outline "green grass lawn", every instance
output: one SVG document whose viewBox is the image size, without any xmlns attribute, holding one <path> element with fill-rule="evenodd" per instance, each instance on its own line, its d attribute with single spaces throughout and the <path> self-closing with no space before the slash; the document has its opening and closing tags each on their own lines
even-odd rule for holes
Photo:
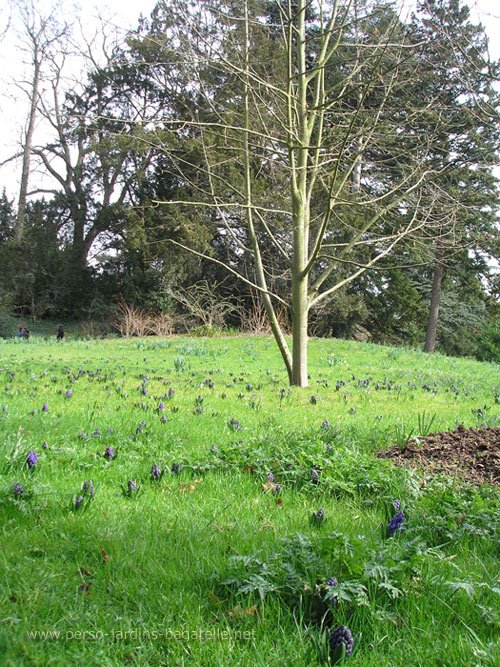
<svg viewBox="0 0 500 667">
<path fill-rule="evenodd" d="M 328 654 L 326 640 L 334 626 L 347 625 L 359 642 L 349 664 L 356 666 L 499 665 L 500 661 L 500 498 L 498 489 L 468 487 L 455 478 L 428 478 L 375 457 L 375 452 L 429 430 L 452 430 L 458 426 L 500 426 L 500 366 L 367 344 L 325 339 L 310 341 L 310 388 L 288 388 L 280 357 L 271 338 L 159 339 L 54 342 L 34 338 L 27 342 L 2 342 L 0 485 L 0 664 L 13 665 L 319 665 Z M 405 529 L 388 538 L 386 530 L 395 499 L 401 500 Z M 25 460 L 32 450 L 39 460 L 30 470 Z M 153 464 L 162 474 L 152 479 Z M 337 586 L 325 584 L 334 575 Z M 323 518 L 312 517 L 322 508 Z"/>
</svg>

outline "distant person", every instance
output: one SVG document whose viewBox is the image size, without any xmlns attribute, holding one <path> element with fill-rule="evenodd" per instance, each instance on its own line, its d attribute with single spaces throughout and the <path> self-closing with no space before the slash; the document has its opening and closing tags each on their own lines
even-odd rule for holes
<svg viewBox="0 0 500 667">
<path fill-rule="evenodd" d="M 24 327 L 20 325 L 19 327 L 18 325 L 17 338 L 20 339 L 23 337 Z"/>
<path fill-rule="evenodd" d="M 28 329 L 27 328 L 23 328 L 22 335 L 23 338 L 27 340 L 29 339 L 30 335 L 30 333 Z"/>
<path fill-rule="evenodd" d="M 64 337 L 64 333 L 63 328 L 61 324 L 58 324 L 57 327 L 57 333 L 56 337 L 57 341 L 61 341 Z"/>
</svg>

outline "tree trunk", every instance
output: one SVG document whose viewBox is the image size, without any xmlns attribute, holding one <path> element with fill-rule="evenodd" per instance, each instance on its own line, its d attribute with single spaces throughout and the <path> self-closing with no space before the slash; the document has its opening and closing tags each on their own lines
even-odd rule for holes
<svg viewBox="0 0 500 667">
<path fill-rule="evenodd" d="M 436 254 L 436 262 L 433 273 L 433 277 L 430 306 L 429 319 L 427 327 L 426 340 L 424 348 L 424 351 L 428 353 L 433 353 L 435 349 L 436 341 L 437 326 L 439 314 L 439 309 L 443 271 L 442 254 L 438 251 Z"/>
<path fill-rule="evenodd" d="M 308 324 L 308 283 L 307 278 L 302 279 L 297 278 L 292 281 L 292 339 L 293 343 L 292 354 L 292 371 L 291 384 L 301 387 L 308 387 L 308 377 L 307 350 L 308 336 L 307 332 Z"/>
<path fill-rule="evenodd" d="M 308 273 L 306 269 L 308 262 L 310 200 L 308 190 L 308 169 L 309 149 L 311 134 L 308 123 L 308 112 L 306 62 L 305 0 L 299 0 L 297 8 L 297 45 L 296 66 L 299 73 L 297 85 L 297 103 L 296 107 L 298 146 L 296 152 L 296 168 L 293 173 L 291 188 L 293 232 L 292 285 L 292 371 L 291 384 L 301 387 L 308 387 L 307 358 L 307 337 L 309 306 L 308 291 Z M 295 139 L 291 138 L 289 148 L 293 145 Z"/>
<path fill-rule="evenodd" d="M 20 244 L 24 230 L 24 221 L 26 205 L 26 201 L 30 171 L 30 162 L 38 99 L 38 93 L 40 73 L 40 65 L 38 51 L 35 44 L 35 50 L 33 58 L 34 64 L 34 69 L 31 93 L 31 101 L 28 122 L 23 150 L 22 170 L 17 213 L 14 233 L 16 242 Z"/>
</svg>

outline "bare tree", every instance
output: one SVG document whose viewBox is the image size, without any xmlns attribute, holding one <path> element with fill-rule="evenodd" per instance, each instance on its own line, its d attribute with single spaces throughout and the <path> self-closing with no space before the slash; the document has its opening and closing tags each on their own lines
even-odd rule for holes
<svg viewBox="0 0 500 667">
<path fill-rule="evenodd" d="M 0 23 L 3 27 L 0 31 L 0 41 L 4 39 L 8 32 L 11 26 L 12 19 L 12 15 L 13 7 L 11 1 L 0 8 Z M 7 18 L 4 20 L 5 16 Z"/>
<path fill-rule="evenodd" d="M 201 3 L 196 11 L 180 0 L 171 0 L 182 31 L 170 27 L 164 39 L 178 44 L 183 60 L 178 66 L 193 76 L 191 85 L 210 112 L 209 120 L 199 117 L 168 120 L 168 130 L 179 139 L 190 127 L 200 141 L 205 159 L 201 165 L 170 152 L 172 168 L 198 189 L 201 197 L 181 204 L 211 207 L 236 248 L 253 259 L 254 279 L 249 278 L 227 263 L 226 268 L 260 293 L 291 384 L 308 386 L 307 351 L 309 313 L 334 293 L 369 270 L 403 240 L 436 238 L 446 221 L 433 215 L 442 195 L 432 182 L 443 167 L 436 167 L 430 159 L 442 129 L 431 99 L 422 104 L 412 89 L 418 81 L 418 61 L 412 57 L 420 48 L 405 35 L 405 27 L 388 5 L 376 7 L 365 1 L 275 1 L 273 18 L 245 0 L 238 11 L 231 2 L 212 0 Z M 273 275 L 273 255 L 262 250 L 270 245 L 281 263 L 291 287 L 288 295 L 271 290 L 269 276 Z M 282 304 L 291 312 L 292 336 L 291 350 L 276 315 L 275 304 Z M 219 97 L 207 84 L 210 74 L 232 84 L 232 97 Z M 161 150 L 170 154 L 163 127 Z M 229 162 L 242 178 L 230 176 Z"/>
<path fill-rule="evenodd" d="M 49 95 L 45 96 L 40 105 L 40 112 L 55 138 L 45 144 L 32 146 L 32 153 L 37 159 L 39 167 L 48 178 L 44 184 L 35 188 L 30 194 L 51 194 L 60 207 L 62 221 L 60 237 L 68 252 L 68 280 L 73 296 L 84 287 L 89 252 L 97 239 L 123 233 L 126 219 L 125 205 L 134 200 L 134 190 L 145 176 L 149 167 L 153 150 L 147 144 L 144 118 L 154 118 L 155 108 L 145 91 L 135 92 L 136 81 L 121 58 L 120 38 L 107 35 L 104 24 L 98 38 L 87 40 L 83 63 L 88 67 L 84 79 L 74 83 L 73 89 L 69 90 L 61 67 L 54 66 Z"/>
<path fill-rule="evenodd" d="M 17 242 L 21 241 L 23 235 L 26 204 L 30 172 L 30 166 L 36 122 L 40 107 L 41 89 L 44 67 L 53 63 L 55 58 L 63 56 L 65 49 L 63 42 L 68 37 L 69 27 L 67 23 L 61 23 L 57 20 L 56 16 L 60 8 L 56 5 L 44 15 L 38 10 L 33 0 L 23 0 L 16 5 L 21 21 L 21 29 L 20 40 L 22 48 L 30 57 L 31 80 L 17 84 L 28 97 L 29 107 L 27 118 L 22 140 L 22 164 L 15 230 L 15 238 Z"/>
</svg>

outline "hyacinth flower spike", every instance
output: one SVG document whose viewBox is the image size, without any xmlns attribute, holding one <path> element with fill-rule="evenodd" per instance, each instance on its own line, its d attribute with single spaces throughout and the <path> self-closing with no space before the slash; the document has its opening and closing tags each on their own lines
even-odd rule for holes
<svg viewBox="0 0 500 667">
<path fill-rule="evenodd" d="M 23 487 L 17 482 L 15 484 L 14 482 L 12 489 L 15 496 L 20 497 L 23 495 L 24 491 Z"/>
<path fill-rule="evenodd" d="M 83 491 L 83 495 L 86 496 L 88 490 L 89 494 L 89 500 L 93 499 L 94 493 L 94 487 L 93 482 L 90 480 L 83 484 L 82 491 Z"/>
<path fill-rule="evenodd" d="M 331 576 L 329 579 L 324 582 L 323 586 L 325 591 L 324 596 L 325 601 L 331 602 L 334 606 L 338 604 L 339 600 L 338 599 L 338 594 L 336 589 L 338 588 L 338 581 L 335 576 Z"/>
<path fill-rule="evenodd" d="M 317 511 L 312 513 L 310 517 L 310 524 L 313 526 L 318 526 L 318 527 L 322 525 L 326 522 L 325 513 L 323 508 L 321 508 Z"/>
<path fill-rule="evenodd" d="M 81 493 L 77 497 L 73 499 L 73 508 L 76 512 L 81 508 L 81 512 L 85 512 L 88 508 L 92 501 L 94 496 L 94 486 L 92 481 L 88 480 L 83 484 Z"/>
<path fill-rule="evenodd" d="M 115 452 L 114 448 L 110 446 L 108 446 L 105 451 L 103 455 L 106 459 L 110 461 L 110 460 L 114 459 L 116 455 Z"/>
<path fill-rule="evenodd" d="M 32 450 L 30 450 L 28 454 L 26 459 L 26 463 L 29 469 L 33 469 L 36 465 L 38 461 L 38 457 L 36 453 Z"/>
<path fill-rule="evenodd" d="M 405 529 L 405 526 L 403 525 L 405 518 L 404 512 L 399 512 L 388 522 L 386 533 L 387 537 L 392 537 L 397 533 Z"/>
<path fill-rule="evenodd" d="M 129 498 L 136 498 L 142 491 L 142 487 L 132 480 L 129 480 L 126 485 L 121 483 L 122 496 Z"/>
<path fill-rule="evenodd" d="M 350 657 L 354 649 L 354 639 L 350 630 L 347 626 L 341 625 L 335 628 L 329 638 L 330 652 L 330 660 L 333 665 L 342 663 L 349 657 Z"/>
<path fill-rule="evenodd" d="M 160 469 L 157 464 L 153 464 L 151 470 L 150 474 L 151 480 L 156 481 L 160 479 L 162 475 L 162 471 Z"/>
<path fill-rule="evenodd" d="M 386 522 L 380 524 L 380 527 L 382 539 L 393 537 L 404 531 L 406 527 L 404 524 L 405 520 L 405 516 L 403 503 L 398 499 L 390 501 L 386 501 L 385 506 Z"/>
</svg>

